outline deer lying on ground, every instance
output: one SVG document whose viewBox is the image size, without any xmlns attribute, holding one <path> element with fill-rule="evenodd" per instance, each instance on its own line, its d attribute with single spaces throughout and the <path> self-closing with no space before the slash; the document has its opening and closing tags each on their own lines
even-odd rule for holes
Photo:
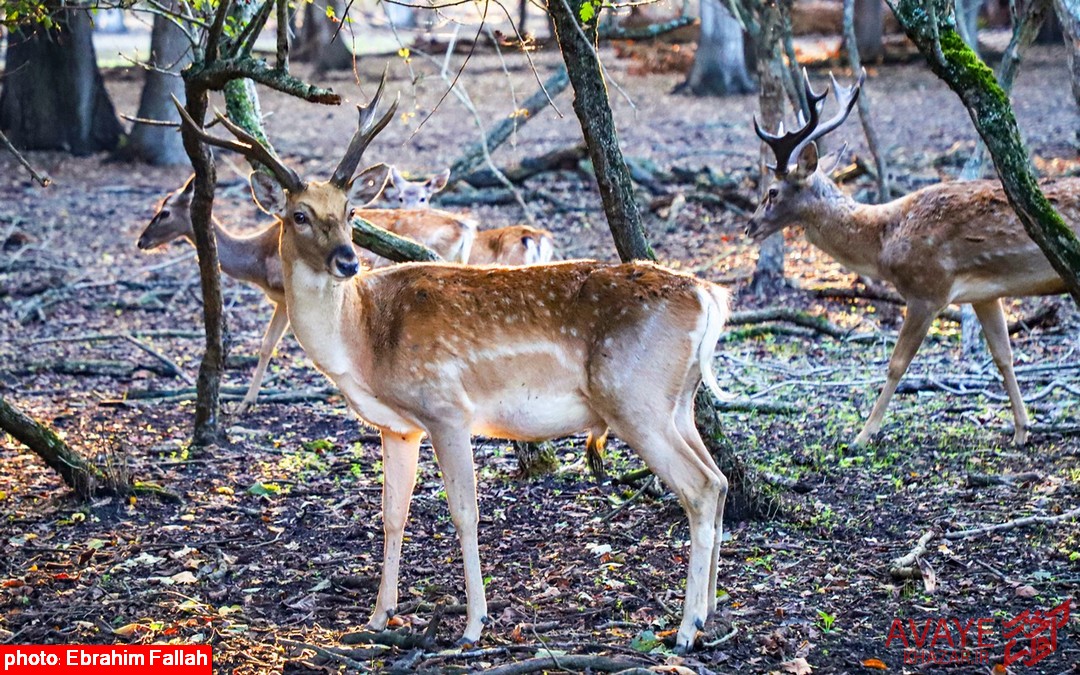
<svg viewBox="0 0 1080 675">
<path fill-rule="evenodd" d="M 461 543 L 467 595 L 467 622 L 461 642 L 477 642 L 488 616 L 477 541 L 478 513 L 471 435 L 535 441 L 587 430 L 595 438 L 612 429 L 675 492 L 689 517 L 691 542 L 683 619 L 676 637 L 677 649 L 687 650 L 716 602 L 716 576 L 727 482 L 695 429 L 693 403 L 700 382 L 718 391 L 712 368 L 713 353 L 728 312 L 728 294 L 719 286 L 647 263 L 613 265 L 589 260 L 520 267 L 481 267 L 435 264 L 406 264 L 373 271 L 362 270 L 352 245 L 347 219 L 355 169 L 366 147 L 395 113 L 396 102 L 376 120 L 382 84 L 369 105 L 360 109 L 358 129 L 329 181 L 305 181 L 242 130 L 222 116 L 218 118 L 239 141 L 214 137 L 196 125 L 180 107 L 184 121 L 207 143 L 245 153 L 272 169 L 275 179 L 258 171 L 250 176 L 256 201 L 281 221 L 280 250 L 288 312 L 295 336 L 316 366 L 336 384 L 358 417 L 381 432 L 384 474 L 383 511 L 385 537 L 382 576 L 369 629 L 382 630 L 395 610 L 403 532 L 415 483 L 421 438 L 428 435 L 443 475 L 451 515 Z"/>
<path fill-rule="evenodd" d="M 891 398 L 935 317 L 950 303 L 971 303 L 982 326 L 994 361 L 1002 375 L 1015 422 L 1014 443 L 1026 443 L 1029 420 L 1015 375 L 1002 297 L 1064 293 L 1065 285 L 1037 245 L 1029 238 L 996 180 L 949 182 L 926 187 L 884 205 L 859 204 L 841 191 L 819 168 L 816 140 L 841 125 L 853 109 L 865 72 L 854 86 L 843 89 L 832 80 L 840 110 L 832 119 L 822 123 L 819 117 L 829 90 L 817 95 L 806 80 L 806 94 L 811 103 L 809 120 L 796 131 L 771 135 L 754 123 L 758 136 L 770 146 L 776 158 L 775 181 L 750 221 L 746 233 L 758 241 L 790 225 L 802 224 L 808 240 L 856 273 L 892 283 L 906 300 L 907 313 L 889 362 L 886 382 L 855 444 L 865 444 L 879 429 Z M 1080 178 L 1043 181 L 1042 189 L 1075 232 L 1080 221 Z"/>
<path fill-rule="evenodd" d="M 492 264 L 511 265 L 524 265 L 550 262 L 554 257 L 554 237 L 549 231 L 525 225 L 515 225 L 506 227 L 480 231 L 476 233 L 467 262 L 476 265 Z M 404 178 L 395 167 L 380 163 L 366 169 L 357 176 L 358 188 L 361 194 L 386 208 L 398 208 L 421 209 L 430 208 L 433 196 L 444 188 L 451 172 L 447 169 L 425 181 L 410 181 Z"/>
<path fill-rule="evenodd" d="M 276 223 L 252 235 L 233 235 L 215 218 L 213 224 L 218 246 L 219 261 L 222 272 L 236 279 L 253 284 L 263 292 L 274 306 L 274 311 L 261 343 L 258 362 L 249 387 L 236 413 L 243 413 L 255 402 L 271 356 L 289 324 L 285 304 L 284 288 L 279 253 L 280 226 Z M 438 253 L 443 259 L 452 262 L 463 262 L 467 259 L 475 232 L 475 224 L 446 212 L 423 209 L 391 210 L 365 209 L 353 210 L 353 214 L 397 234 L 412 238 Z M 194 175 L 182 187 L 165 198 L 137 242 L 141 250 L 150 250 L 182 237 L 194 246 L 194 233 L 190 215 L 190 203 L 193 193 Z M 392 262 L 364 249 L 358 249 L 358 254 L 372 267 L 386 266 Z M 432 226 L 422 228 L 414 227 L 419 220 Z"/>
</svg>

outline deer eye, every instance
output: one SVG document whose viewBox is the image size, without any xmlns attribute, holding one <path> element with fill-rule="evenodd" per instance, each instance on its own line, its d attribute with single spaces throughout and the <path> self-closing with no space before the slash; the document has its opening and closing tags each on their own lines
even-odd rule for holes
<svg viewBox="0 0 1080 675">
<path fill-rule="evenodd" d="M 308 224 L 309 220 L 306 214 L 303 212 L 298 211 L 293 213 L 293 219 L 295 223 L 300 225 L 304 225 Z"/>
<path fill-rule="evenodd" d="M 355 207 L 348 209 L 347 219 L 350 220 L 354 218 L 356 214 L 357 209 Z"/>
<path fill-rule="evenodd" d="M 404 203 L 405 201 L 405 200 L 404 196 L 399 196 L 398 199 L 399 203 Z"/>
<path fill-rule="evenodd" d="M 778 189 L 775 187 L 770 187 L 767 194 L 770 200 L 775 199 L 778 195 Z"/>
<path fill-rule="evenodd" d="M 419 199 L 420 203 L 425 203 L 427 202 L 427 198 L 426 197 L 422 197 Z"/>
</svg>

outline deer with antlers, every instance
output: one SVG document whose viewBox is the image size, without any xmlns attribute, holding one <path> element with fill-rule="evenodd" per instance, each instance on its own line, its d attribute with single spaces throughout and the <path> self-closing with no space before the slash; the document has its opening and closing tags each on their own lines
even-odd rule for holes
<svg viewBox="0 0 1080 675">
<path fill-rule="evenodd" d="M 525 265 L 551 262 L 555 255 L 554 238 L 551 232 L 523 224 L 475 232 L 467 262 L 476 265 L 494 264 L 509 265 Z M 445 187 L 451 171 L 446 169 L 424 181 L 410 181 L 402 176 L 396 167 L 380 163 L 361 172 L 356 178 L 367 188 L 360 188 L 363 195 L 384 208 L 430 209 L 433 197 Z M 437 228 L 437 224 L 417 219 L 416 224 L 417 233 L 430 231 Z"/>
<path fill-rule="evenodd" d="M 936 316 L 950 303 L 970 303 L 982 325 L 992 357 L 1004 380 L 1015 422 L 1014 443 L 1026 443 L 1029 420 L 1014 372 L 1012 352 L 1001 297 L 1054 294 L 1066 291 L 1063 282 L 1037 245 L 1028 236 L 996 180 L 949 182 L 929 186 L 885 204 L 859 204 L 839 189 L 819 167 L 816 140 L 843 124 L 853 107 L 865 76 L 864 71 L 853 86 L 844 88 L 831 80 L 840 109 L 828 122 L 819 120 L 829 89 L 817 94 L 805 79 L 810 118 L 795 131 L 769 134 L 755 122 L 755 131 L 775 154 L 774 181 L 749 223 L 746 234 L 759 241 L 788 226 L 802 224 L 808 240 L 856 273 L 892 283 L 906 300 L 907 312 L 888 365 L 886 382 L 855 444 L 866 444 L 879 430 L 890 400 Z M 1043 181 L 1043 191 L 1075 231 L 1080 220 L 1080 178 Z"/>
<path fill-rule="evenodd" d="M 279 255 L 280 225 L 275 223 L 251 235 L 235 235 L 214 218 L 212 223 L 218 246 L 220 269 L 231 277 L 257 286 L 275 307 L 261 343 L 258 362 L 248 389 L 235 413 L 241 414 L 255 403 L 270 359 L 289 324 L 285 304 L 284 289 Z M 407 236 L 430 248 L 448 262 L 466 262 L 476 231 L 475 223 L 446 212 L 424 209 L 386 210 L 362 208 L 353 211 L 353 215 L 402 236 Z M 194 232 L 190 216 L 190 203 L 193 193 L 194 175 L 179 189 L 167 195 L 138 239 L 138 247 L 142 250 L 153 250 L 181 237 L 194 245 Z M 358 249 L 358 253 L 370 267 L 383 267 L 393 263 L 365 249 Z M 430 227 L 418 228 L 411 226 L 418 220 L 423 220 Z"/>
<path fill-rule="evenodd" d="M 690 550 L 683 619 L 676 637 L 679 650 L 689 649 L 705 619 L 716 606 L 716 577 L 727 483 L 694 426 L 693 396 L 701 381 L 717 392 L 712 356 L 727 315 L 728 294 L 719 286 L 648 263 L 616 264 L 582 261 L 521 267 L 481 267 L 435 264 L 405 264 L 374 271 L 362 270 L 351 243 L 347 220 L 353 175 L 366 147 L 394 114 L 396 102 L 377 118 L 382 83 L 369 105 L 360 107 L 359 126 L 333 176 L 327 182 L 303 180 L 245 132 L 222 120 L 239 140 L 214 137 L 196 126 L 181 107 L 181 115 L 205 143 L 241 152 L 273 170 L 250 175 L 256 201 L 281 221 L 280 252 L 288 314 L 296 337 L 316 366 L 335 383 L 360 419 L 381 431 L 384 474 L 383 511 L 385 541 L 382 576 L 369 629 L 382 630 L 395 609 L 403 532 L 416 477 L 420 441 L 426 434 L 441 468 L 451 515 L 460 540 L 465 571 L 467 619 L 462 641 L 477 642 L 488 615 L 477 541 L 478 513 L 471 434 L 535 441 L 587 430 L 595 438 L 613 430 L 676 493 L 690 521 Z"/>
</svg>

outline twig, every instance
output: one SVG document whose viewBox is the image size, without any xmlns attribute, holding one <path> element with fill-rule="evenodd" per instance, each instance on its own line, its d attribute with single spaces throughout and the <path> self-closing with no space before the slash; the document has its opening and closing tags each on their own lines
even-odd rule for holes
<svg viewBox="0 0 1080 675">
<path fill-rule="evenodd" d="M 917 579 L 922 578 L 918 560 L 927 553 L 928 545 L 938 533 L 932 528 L 921 536 L 909 553 L 893 560 L 890 573 L 893 578 L 902 579 Z"/>
<path fill-rule="evenodd" d="M 837 326 L 824 317 L 814 316 L 804 312 L 784 307 L 773 307 L 759 310 L 751 310 L 732 313 L 727 325 L 748 325 L 775 321 L 791 323 L 837 339 L 845 339 L 853 332 Z"/>
<path fill-rule="evenodd" d="M 552 656 L 529 659 L 485 670 L 486 675 L 521 675 L 551 669 L 573 670 L 578 671 L 591 670 L 605 672 L 616 672 L 628 669 L 652 665 L 647 662 L 593 655 L 561 655 L 557 657 Z"/>
<path fill-rule="evenodd" d="M 1000 485 L 1008 486 L 1027 485 L 1043 481 L 1043 476 L 1039 473 L 1034 471 L 1017 474 L 1008 474 L 996 475 L 988 474 L 968 473 L 967 478 L 967 483 L 968 487 L 984 487 Z"/>
<path fill-rule="evenodd" d="M 6 135 L 0 129 L 0 141 L 15 157 L 19 162 L 30 174 L 33 180 L 38 183 L 41 187 L 48 187 L 52 181 L 48 176 L 37 172 L 19 150 L 15 148 Z"/>
<path fill-rule="evenodd" d="M 872 123 L 869 99 L 864 85 L 863 90 L 857 100 L 859 115 L 869 149 L 875 161 L 878 187 L 878 202 L 883 204 L 891 200 L 891 194 L 884 155 L 880 146 L 880 142 Z M 844 0 L 843 7 L 843 21 L 844 41 L 847 49 L 853 77 L 858 77 L 863 70 L 859 53 L 854 23 L 855 0 Z"/>
<path fill-rule="evenodd" d="M 648 479 L 629 497 L 623 501 L 616 507 L 600 518 L 600 523 L 607 523 L 618 514 L 633 502 L 640 498 L 644 493 L 654 485 L 656 479 L 656 475 L 650 475 Z"/>
<path fill-rule="evenodd" d="M 1036 525 L 1054 525 L 1071 520 L 1080 516 L 1080 507 L 1079 507 L 1055 516 L 1029 516 L 993 525 L 989 525 L 966 530 L 947 532 L 942 536 L 947 539 L 953 540 L 998 533 L 1020 528 Z"/>
<path fill-rule="evenodd" d="M 174 375 L 179 377 L 190 386 L 195 386 L 195 380 L 178 366 L 175 362 L 145 343 L 139 340 L 130 334 L 125 334 L 124 339 L 128 341 L 140 349 L 153 357 L 170 369 Z"/>
<path fill-rule="evenodd" d="M 276 642 L 289 646 L 298 647 L 311 650 L 323 657 L 343 664 L 348 667 L 363 672 L 370 670 L 366 665 L 343 654 L 315 645 L 309 643 L 291 640 L 286 638 L 278 637 Z"/>
</svg>

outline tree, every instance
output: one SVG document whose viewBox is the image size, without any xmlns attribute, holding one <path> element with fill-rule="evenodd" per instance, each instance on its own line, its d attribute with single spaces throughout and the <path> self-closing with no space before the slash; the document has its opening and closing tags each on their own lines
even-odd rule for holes
<svg viewBox="0 0 1080 675">
<path fill-rule="evenodd" d="M 352 68 L 354 56 L 346 44 L 347 28 L 340 22 L 346 19 L 343 14 L 345 4 L 339 0 L 328 0 L 326 5 L 307 2 L 296 47 L 292 55 L 294 61 L 314 63 L 315 73 L 324 73 L 331 70 L 346 70 Z"/>
<path fill-rule="evenodd" d="M 183 98 L 183 81 L 178 73 L 191 62 L 191 47 L 184 30 L 168 17 L 156 14 L 153 24 L 150 53 L 147 63 L 146 75 L 137 115 L 139 119 L 173 122 L 179 122 L 179 117 L 171 99 L 172 96 Z M 131 131 L 128 145 L 120 152 L 124 158 L 143 161 L 153 165 L 170 165 L 186 163 L 188 159 L 184 150 L 181 135 L 171 127 L 136 122 Z"/>
<path fill-rule="evenodd" d="M 3 90 L 0 94 L 0 127 L 17 147 L 32 150 L 63 150 L 79 155 L 116 149 L 123 131 L 105 88 L 97 63 L 91 36 L 91 21 L 87 10 L 68 6 L 49 8 L 46 20 L 26 22 L 14 27 L 9 34 Z"/>
<path fill-rule="evenodd" d="M 744 38 L 741 24 L 725 5 L 719 0 L 701 0 L 701 32 L 693 63 L 686 80 L 675 89 L 677 93 L 690 93 L 696 96 L 719 96 L 731 94 L 744 94 L 754 91 L 755 87 L 747 69 L 744 47 Z"/>
<path fill-rule="evenodd" d="M 883 0 L 854 0 L 853 24 L 855 36 L 854 43 L 860 56 L 870 62 L 875 62 L 883 58 L 884 54 L 883 34 L 884 30 Z"/>
<path fill-rule="evenodd" d="M 1043 194 L 1031 170 L 1028 152 L 1024 144 L 1008 98 L 995 79 L 993 73 L 961 39 L 952 20 L 949 0 L 898 0 L 893 10 L 909 38 L 915 43 L 933 70 L 961 99 L 990 154 L 1007 196 L 1025 229 L 1061 276 L 1074 299 L 1080 304 L 1080 242 Z"/>
<path fill-rule="evenodd" d="M 1068 47 L 1068 60 L 1071 76 L 1071 85 L 1073 96 L 1078 106 L 1080 106 L 1080 0 L 1053 0 L 1058 19 L 1063 29 Z M 1076 134 L 1080 137 L 1080 131 Z"/>
</svg>

